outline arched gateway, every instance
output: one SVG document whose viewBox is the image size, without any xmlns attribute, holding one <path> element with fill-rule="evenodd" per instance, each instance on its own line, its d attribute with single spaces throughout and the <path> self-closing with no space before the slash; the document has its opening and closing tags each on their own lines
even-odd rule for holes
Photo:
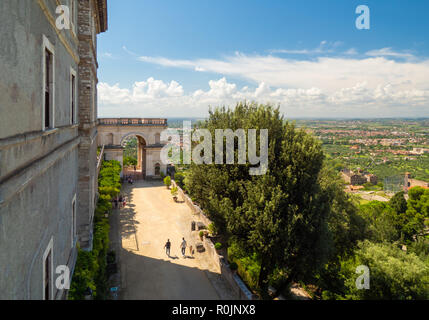
<svg viewBox="0 0 429 320">
<path fill-rule="evenodd" d="M 123 163 L 123 144 L 126 139 L 131 136 L 136 136 L 138 141 L 137 156 L 138 163 L 136 169 L 146 178 L 155 177 L 159 177 L 160 172 L 166 172 L 166 165 L 162 163 L 160 155 L 161 150 L 164 145 L 160 140 L 161 132 L 167 128 L 167 119 L 151 118 L 153 119 L 141 118 L 100 118 L 98 125 L 98 146 L 104 146 L 104 156 L 105 160 L 117 160 Z"/>
</svg>

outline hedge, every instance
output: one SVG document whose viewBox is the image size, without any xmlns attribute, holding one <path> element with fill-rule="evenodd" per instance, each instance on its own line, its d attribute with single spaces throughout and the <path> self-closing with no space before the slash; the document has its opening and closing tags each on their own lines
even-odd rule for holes
<svg viewBox="0 0 429 320">
<path fill-rule="evenodd" d="M 78 255 L 74 273 L 69 294 L 69 300 L 83 300 L 85 297 L 85 293 L 90 287 L 94 299 L 102 300 L 107 298 L 108 290 L 108 276 L 106 271 L 107 263 L 107 256 L 109 245 L 109 232 L 110 228 L 108 220 L 105 216 L 106 213 L 110 213 L 112 208 L 111 199 L 119 194 L 121 186 L 120 179 L 121 166 L 119 162 L 114 160 L 110 161 L 103 161 L 99 176 L 99 197 L 95 213 L 93 235 L 93 248 L 90 252 L 82 250 L 78 247 Z"/>
</svg>

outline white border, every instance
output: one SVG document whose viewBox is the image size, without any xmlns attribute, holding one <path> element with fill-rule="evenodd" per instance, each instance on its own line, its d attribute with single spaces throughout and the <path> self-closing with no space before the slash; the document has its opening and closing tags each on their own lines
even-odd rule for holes
<svg viewBox="0 0 429 320">
<path fill-rule="evenodd" d="M 77 110 L 78 106 L 78 97 L 77 88 L 78 90 L 77 82 L 78 84 L 77 74 L 75 70 L 71 67 L 70 68 L 70 75 L 69 79 L 70 83 L 70 109 L 70 124 L 73 125 L 78 123 L 77 118 L 77 114 L 78 114 Z M 73 97 L 72 96 L 73 91 L 72 88 L 72 79 L 73 75 L 75 79 L 74 92 L 74 102 L 75 102 L 73 118 L 72 115 L 72 101 Z M 71 120 L 74 119 L 74 121 Z"/>
<path fill-rule="evenodd" d="M 55 48 L 49 40 L 45 35 L 43 35 L 42 55 L 42 72 L 43 76 L 42 87 L 42 131 L 50 130 L 55 128 Z M 46 77 L 45 54 L 45 50 L 47 50 L 51 53 L 52 57 L 52 103 L 50 106 L 50 126 L 47 128 L 45 128 L 45 85 Z"/>
<path fill-rule="evenodd" d="M 76 244 L 77 236 L 77 232 L 76 228 L 77 224 L 77 208 L 76 193 L 73 198 L 72 202 L 71 211 L 72 209 L 71 216 L 71 248 L 74 248 Z M 73 210 L 73 203 L 74 205 L 74 213 Z M 73 217 L 73 212 L 74 214 L 74 220 Z"/>
<path fill-rule="evenodd" d="M 50 279 L 50 284 L 51 286 L 50 291 L 50 295 L 49 300 L 53 300 L 53 288 L 54 290 L 53 284 L 54 280 L 53 263 L 53 257 L 54 259 L 53 252 L 53 238 L 52 236 L 47 247 L 43 255 L 42 262 L 42 270 L 43 275 L 42 290 L 42 296 L 44 301 L 46 299 L 45 294 L 45 284 L 46 276 L 45 271 L 46 273 L 45 266 L 45 261 L 49 253 L 50 252 L 51 252 L 51 256 Z"/>
</svg>

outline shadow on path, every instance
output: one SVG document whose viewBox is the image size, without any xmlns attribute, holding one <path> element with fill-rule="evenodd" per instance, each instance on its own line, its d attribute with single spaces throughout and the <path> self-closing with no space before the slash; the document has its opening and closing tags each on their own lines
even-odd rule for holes
<svg viewBox="0 0 429 320">
<path fill-rule="evenodd" d="M 136 254 L 127 250 L 123 249 L 121 253 L 121 259 L 127 262 L 126 267 L 126 280 L 123 284 L 123 295 L 121 298 L 127 300 L 188 300 L 218 300 L 219 297 L 216 291 L 212 286 L 204 270 L 198 268 L 188 267 L 173 262 L 179 259 L 170 260 L 156 259 Z"/>
</svg>

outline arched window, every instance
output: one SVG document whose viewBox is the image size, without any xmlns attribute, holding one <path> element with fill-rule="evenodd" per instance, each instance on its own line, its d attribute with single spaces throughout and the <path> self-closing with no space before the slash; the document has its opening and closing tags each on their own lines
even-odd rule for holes
<svg viewBox="0 0 429 320">
<path fill-rule="evenodd" d="M 160 164 L 158 163 L 156 164 L 155 165 L 155 176 L 159 176 L 160 174 Z"/>
</svg>

